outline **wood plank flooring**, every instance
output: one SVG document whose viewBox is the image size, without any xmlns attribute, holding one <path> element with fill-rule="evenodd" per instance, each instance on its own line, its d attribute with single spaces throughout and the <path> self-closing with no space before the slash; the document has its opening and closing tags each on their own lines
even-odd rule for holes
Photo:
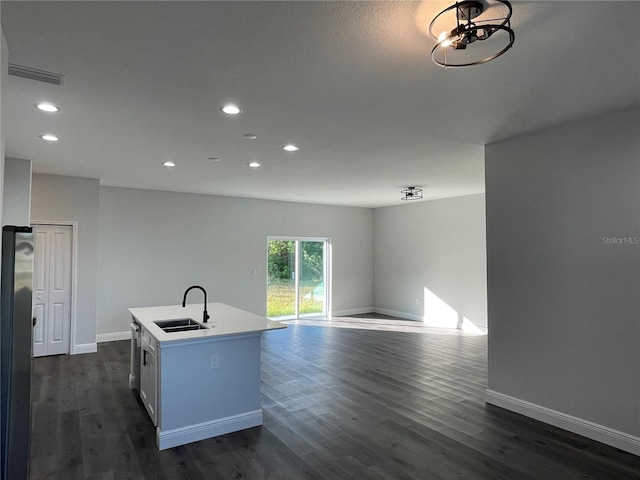
<svg viewBox="0 0 640 480">
<path fill-rule="evenodd" d="M 100 344 L 96 354 L 35 358 L 34 397 L 30 479 L 143 480 L 283 479 L 424 480 L 474 479 L 555 480 L 640 480 L 640 458 L 483 403 L 487 379 L 486 337 L 449 334 L 385 331 L 291 324 L 286 330 L 267 332 L 263 337 L 262 360 L 262 402 L 265 418 L 263 426 L 159 452 L 156 447 L 154 429 L 139 401 L 128 387 L 129 341 Z"/>
</svg>

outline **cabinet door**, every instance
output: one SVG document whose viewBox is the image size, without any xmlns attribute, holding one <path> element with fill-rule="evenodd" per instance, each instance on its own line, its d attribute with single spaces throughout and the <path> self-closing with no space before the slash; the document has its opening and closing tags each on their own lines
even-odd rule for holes
<svg viewBox="0 0 640 480">
<path fill-rule="evenodd" d="M 141 369 L 140 378 L 140 388 L 139 392 L 141 400 L 149 414 L 154 425 L 157 426 L 157 361 L 155 343 L 148 335 L 145 330 L 143 331 L 142 342 Z"/>
<path fill-rule="evenodd" d="M 154 426 L 157 426 L 157 357 L 150 352 L 147 356 L 148 378 L 149 376 L 148 385 L 148 394 L 146 406 Z"/>
<path fill-rule="evenodd" d="M 146 408 L 148 403 L 150 382 L 150 378 L 149 365 L 148 361 L 149 353 L 148 349 L 143 345 L 142 349 L 142 353 L 140 359 L 141 363 L 140 372 L 140 388 L 139 393 L 141 399 Z"/>
</svg>

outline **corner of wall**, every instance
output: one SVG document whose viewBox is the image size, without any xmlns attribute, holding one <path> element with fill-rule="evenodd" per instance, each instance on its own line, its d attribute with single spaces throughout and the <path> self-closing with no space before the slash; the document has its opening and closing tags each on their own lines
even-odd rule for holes
<svg viewBox="0 0 640 480">
<path fill-rule="evenodd" d="M 489 380 L 489 402 L 544 421 L 635 453 L 640 449 L 640 376 L 638 322 L 639 315 L 640 208 L 638 201 L 640 193 L 638 153 L 640 149 L 640 109 L 634 108 L 583 119 L 487 145 L 486 154 L 487 243 L 489 326 L 491 330 L 488 352 Z"/>
<path fill-rule="evenodd" d="M 2 99 L 5 93 L 5 87 L 8 76 L 8 48 L 1 25 L 0 27 L 1 46 L 0 55 L 0 62 L 1 66 L 0 77 L 0 142 L 1 146 L 0 149 L 0 225 L 4 225 L 2 216 L 3 204 L 4 167 L 5 149 L 4 118 L 4 111 L 2 108 Z"/>
</svg>

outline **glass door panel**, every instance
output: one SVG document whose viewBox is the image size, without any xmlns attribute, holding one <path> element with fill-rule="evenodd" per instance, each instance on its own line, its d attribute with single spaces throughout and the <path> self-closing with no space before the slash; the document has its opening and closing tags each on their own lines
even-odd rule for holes
<svg viewBox="0 0 640 480">
<path fill-rule="evenodd" d="M 296 241 L 292 240 L 268 240 L 268 267 L 267 290 L 267 316 L 271 318 L 277 317 L 284 318 L 298 318 L 296 297 L 297 298 L 295 277 L 296 267 Z"/>
<path fill-rule="evenodd" d="M 299 241 L 299 256 L 298 260 L 299 270 L 299 286 L 298 290 L 299 312 L 299 316 L 317 315 L 321 315 L 325 314 L 325 255 L 324 253 L 325 241 Z"/>
</svg>

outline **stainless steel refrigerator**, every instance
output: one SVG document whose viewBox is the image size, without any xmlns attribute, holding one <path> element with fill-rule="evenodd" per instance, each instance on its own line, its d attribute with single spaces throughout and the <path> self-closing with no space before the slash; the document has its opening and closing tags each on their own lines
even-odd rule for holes
<svg viewBox="0 0 640 480">
<path fill-rule="evenodd" d="M 1 480 L 27 480 L 29 467 L 29 449 L 31 402 L 32 351 L 33 322 L 32 318 L 33 262 L 34 252 L 32 227 L 4 226 L 2 233 L 2 265 L 0 283 L 1 295 L 0 316 L 1 400 L 0 406 L 1 416 L 1 448 L 0 452 L 1 464 Z"/>
</svg>

